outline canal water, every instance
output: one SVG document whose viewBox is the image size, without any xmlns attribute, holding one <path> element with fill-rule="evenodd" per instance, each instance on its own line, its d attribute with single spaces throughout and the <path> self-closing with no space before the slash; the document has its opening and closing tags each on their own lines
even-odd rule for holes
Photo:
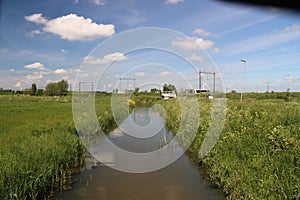
<svg viewBox="0 0 300 200">
<path fill-rule="evenodd" d="M 85 169 L 81 172 L 73 177 L 74 182 L 71 189 L 54 195 L 54 199 L 61 200 L 94 200 L 98 199 L 111 200 L 186 200 L 213 199 L 217 200 L 225 198 L 223 192 L 215 188 L 206 180 L 200 176 L 197 166 L 194 166 L 189 160 L 185 153 L 181 157 L 167 167 L 152 172 L 142 173 L 131 173 L 119 171 L 109 167 L 113 162 L 102 163 L 98 162 L 94 159 L 87 157 Z M 163 120 L 159 114 L 147 108 L 141 108 L 135 110 L 118 128 L 111 132 L 107 139 L 116 145 L 125 150 L 137 153 L 143 153 L 153 151 L 166 143 L 172 139 L 172 133 L 166 130 Z M 159 130 L 156 134 L 152 134 L 150 130 Z M 181 146 L 176 146 L 177 150 L 182 151 Z M 105 145 L 105 141 L 97 145 Z M 135 134 L 140 132 L 139 138 Z M 138 129 L 143 127 L 142 132 Z M 96 144 L 94 150 L 98 149 Z M 132 130 L 137 128 L 139 131 Z M 129 133 L 135 132 L 134 135 Z M 135 125 L 132 125 L 133 121 Z"/>
</svg>

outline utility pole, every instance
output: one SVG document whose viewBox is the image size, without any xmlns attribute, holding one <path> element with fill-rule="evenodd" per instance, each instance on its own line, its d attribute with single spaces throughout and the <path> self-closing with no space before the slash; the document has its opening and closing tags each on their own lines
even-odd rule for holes
<svg viewBox="0 0 300 200">
<path fill-rule="evenodd" d="M 201 83 L 202 79 L 201 81 L 201 71 L 199 71 L 199 93 L 201 93 L 201 85 L 202 87 Z"/>
<path fill-rule="evenodd" d="M 243 95 L 244 85 L 245 74 L 246 60 L 242 59 L 240 61 L 244 63 L 243 68 L 243 74 L 242 87 L 240 99 L 240 103 L 242 103 L 243 99 Z"/>
</svg>

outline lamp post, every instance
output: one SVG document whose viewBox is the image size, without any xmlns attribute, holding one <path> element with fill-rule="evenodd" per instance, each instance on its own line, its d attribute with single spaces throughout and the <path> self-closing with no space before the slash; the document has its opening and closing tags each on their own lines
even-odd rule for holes
<svg viewBox="0 0 300 200">
<path fill-rule="evenodd" d="M 243 95 L 244 85 L 245 74 L 246 60 L 242 59 L 240 61 L 244 63 L 243 70 L 243 74 L 242 87 L 240 99 L 240 103 L 242 103 L 243 99 Z"/>
</svg>

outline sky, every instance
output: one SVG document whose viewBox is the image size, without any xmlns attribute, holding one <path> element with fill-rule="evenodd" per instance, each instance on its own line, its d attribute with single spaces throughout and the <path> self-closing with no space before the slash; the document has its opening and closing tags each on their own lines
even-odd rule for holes
<svg viewBox="0 0 300 200">
<path fill-rule="evenodd" d="M 294 13 L 280 8 L 247 6 L 215 0 L 106 0 L 0 0 L 0 88 L 18 90 L 28 88 L 35 82 L 39 88 L 45 88 L 49 82 L 55 82 L 63 79 L 68 80 L 72 88 L 78 88 L 78 81 L 91 81 L 98 90 L 111 91 L 116 88 L 122 88 L 133 89 L 132 80 L 120 81 L 120 77 L 130 77 L 135 79 L 135 86 L 145 90 L 167 82 L 181 89 L 198 87 L 198 71 L 216 72 L 218 89 L 228 92 L 233 90 L 254 92 L 277 91 L 300 91 L 300 13 Z M 133 51 L 134 44 L 140 47 L 147 44 L 159 46 L 161 50 L 157 49 L 146 48 Z M 211 89 L 212 76 L 203 74 L 202 80 L 206 82 L 205 86 Z M 166 48 L 177 54 L 162 50 L 161 44 L 167 41 Z M 155 26 L 162 33 L 151 32 Z M 192 68 L 191 63 L 198 69 Z M 138 32 L 140 37 L 134 34 Z"/>
</svg>

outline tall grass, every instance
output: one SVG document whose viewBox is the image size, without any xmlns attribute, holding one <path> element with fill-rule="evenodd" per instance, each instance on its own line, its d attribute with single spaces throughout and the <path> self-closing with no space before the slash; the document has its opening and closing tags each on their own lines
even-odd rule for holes
<svg viewBox="0 0 300 200">
<path fill-rule="evenodd" d="M 209 124 L 210 114 L 210 102 L 206 99 L 199 100 L 201 118 L 198 133 L 193 143 L 188 150 L 189 154 L 197 164 L 201 163 L 207 171 L 208 177 L 213 183 L 222 188 L 227 195 L 227 199 L 300 199 L 300 103 L 296 100 L 289 102 L 284 99 L 277 99 L 261 100 L 257 100 L 246 101 L 241 105 L 238 100 L 229 100 L 225 126 L 222 134 L 212 152 L 201 161 L 198 157 L 198 153 Z M 169 114 L 173 115 L 168 115 L 167 122 L 168 128 L 176 132 L 180 119 L 180 115 L 175 99 L 161 102 Z"/>
<path fill-rule="evenodd" d="M 70 188 L 71 175 L 74 167 L 79 166 L 83 161 L 83 157 L 85 149 L 77 134 L 73 121 L 72 106 L 72 96 L 60 97 L 45 97 L 9 95 L 0 95 L 0 195 L 0 199 L 40 199 L 45 198 L 50 195 L 52 190 L 61 190 Z M 111 112 L 111 95 L 102 94 L 95 97 L 95 105 L 99 123 L 102 128 L 106 133 L 113 129 L 116 125 Z"/>
<path fill-rule="evenodd" d="M 36 97 L 16 96 L 0 96 L 0 111 L 1 109 L 0 121 L 0 199 L 41 199 L 50 194 L 51 189 L 63 189 L 64 184 L 69 181 L 70 172 L 70 168 L 79 165 L 81 161 L 81 156 L 83 152 L 83 148 L 77 136 L 73 125 L 71 109 L 71 101 L 70 97 Z"/>
</svg>

